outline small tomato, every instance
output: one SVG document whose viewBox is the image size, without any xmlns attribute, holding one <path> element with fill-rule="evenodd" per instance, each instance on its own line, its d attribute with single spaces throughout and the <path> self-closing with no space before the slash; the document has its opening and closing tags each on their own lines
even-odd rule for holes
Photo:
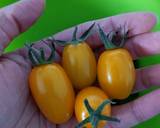
<svg viewBox="0 0 160 128">
<path fill-rule="evenodd" d="M 65 70 L 73 84 L 75 88 L 79 90 L 89 86 L 95 81 L 96 77 L 96 59 L 94 55 L 94 54 L 89 46 L 85 41 L 88 36 L 90 35 L 91 31 L 94 26 L 94 24 L 83 34 L 78 40 L 76 37 L 77 30 L 78 28 L 76 27 L 74 32 L 73 35 L 73 39 L 70 41 L 62 41 L 60 42 L 64 42 L 65 47 L 64 48 L 62 56 L 62 64 Z M 56 41 L 57 43 L 61 41 Z"/>
<path fill-rule="evenodd" d="M 37 104 L 41 111 L 47 119 L 51 121 L 52 123 L 59 124 L 66 122 L 71 118 L 74 108 L 74 98 L 75 100 L 74 91 L 72 85 L 64 70 L 59 64 L 53 63 L 52 62 L 53 53 L 51 56 L 48 60 L 39 55 L 39 58 L 37 55 L 39 54 L 31 47 L 29 47 L 29 56 L 32 61 L 35 65 L 35 66 L 31 71 L 29 75 L 29 83 L 32 94 Z M 54 50 L 53 47 L 52 50 Z M 42 53 L 44 53 L 43 50 Z"/>
<path fill-rule="evenodd" d="M 106 120 L 113 121 L 119 121 L 119 120 L 108 116 L 112 115 L 111 114 L 111 105 L 108 103 L 112 103 L 108 100 L 108 96 L 100 89 L 96 87 L 89 87 L 84 89 L 79 92 L 76 98 L 75 105 L 75 114 L 77 119 L 79 123 L 76 128 L 81 128 L 82 126 L 88 128 L 103 128 L 105 127 L 107 123 Z M 101 121 L 102 120 L 104 121 Z"/>
<path fill-rule="evenodd" d="M 111 99 L 124 99 L 128 97 L 130 95 L 133 88 L 135 84 L 135 69 L 132 58 L 129 52 L 125 49 L 121 48 L 117 48 L 113 43 L 116 39 L 115 39 L 121 31 L 121 29 L 116 32 L 110 33 L 106 36 L 102 29 L 101 29 L 99 25 L 99 30 L 100 36 L 107 50 L 102 53 L 99 58 L 98 63 L 97 69 L 98 75 L 98 79 L 101 87 Z M 121 42 L 115 42 L 118 44 L 122 47 L 126 38 L 126 34 L 128 33 L 123 33 L 122 37 Z"/>
<path fill-rule="evenodd" d="M 96 60 L 94 55 L 90 47 L 84 42 L 76 45 L 69 45 L 64 48 L 62 60 L 63 66 L 68 75 L 76 89 L 81 89 L 86 87 L 92 85 L 92 84 L 95 80 L 96 76 Z"/>
</svg>

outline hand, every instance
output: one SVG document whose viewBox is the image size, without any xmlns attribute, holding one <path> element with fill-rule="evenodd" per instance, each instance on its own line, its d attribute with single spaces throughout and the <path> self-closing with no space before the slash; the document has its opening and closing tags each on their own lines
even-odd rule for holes
<svg viewBox="0 0 160 128">
<path fill-rule="evenodd" d="M 74 117 L 69 121 L 65 124 L 61 125 L 55 125 L 51 123 L 45 119 L 36 106 L 28 88 L 28 74 L 31 69 L 31 65 L 27 57 L 27 52 L 25 48 L 24 48 L 8 54 L 2 54 L 0 58 L 0 123 L 0 127 L 5 128 L 21 128 L 25 127 L 34 128 L 57 128 L 74 128 L 76 121 Z M 126 23 L 127 27 L 131 30 L 130 33 L 130 38 L 127 43 L 126 48 L 130 51 L 134 58 L 159 53 L 160 49 L 160 44 L 158 44 L 160 40 L 160 32 L 153 33 L 149 32 L 154 25 L 156 21 L 155 16 L 149 13 L 131 13 L 127 14 L 111 17 L 95 21 L 105 28 L 106 32 L 110 30 Z M 44 0 L 21 0 L 15 4 L 1 9 L 0 14 L 0 50 L 1 54 L 10 41 L 33 24 L 34 21 L 38 18 L 42 11 L 44 6 Z M 121 123 L 115 124 L 109 124 L 113 127 L 118 128 L 125 128 L 133 126 L 156 115 L 160 113 L 160 102 L 157 102 L 160 97 L 160 88 L 130 103 L 123 105 L 112 107 L 112 115 L 120 119 Z M 160 85 L 159 79 L 160 71 L 160 66 L 158 65 L 151 68 L 140 70 L 137 71 L 137 80 L 136 85 L 134 90 L 137 91 L 148 88 L 152 85 Z M 102 48 L 102 44 L 99 40 L 97 33 L 88 39 L 88 41 L 93 50 L 96 48 Z M 72 28 L 55 35 L 56 38 L 64 40 L 70 39 L 72 34 L 73 28 Z M 80 32 L 82 32 L 91 25 L 92 21 L 79 26 Z M 60 56 L 62 49 L 59 47 L 57 47 L 57 60 L 60 60 Z M 39 40 L 35 47 L 41 47 L 42 45 Z M 46 53 L 48 53 L 47 47 L 43 43 L 43 47 L 46 48 Z"/>
</svg>

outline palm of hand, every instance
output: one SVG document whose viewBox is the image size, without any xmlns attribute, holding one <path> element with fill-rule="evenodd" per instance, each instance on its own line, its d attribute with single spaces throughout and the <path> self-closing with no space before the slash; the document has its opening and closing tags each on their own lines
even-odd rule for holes
<svg viewBox="0 0 160 128">
<path fill-rule="evenodd" d="M 12 128 L 10 127 L 18 128 L 27 127 L 42 128 L 46 127 L 50 128 L 52 125 L 46 121 L 46 120 L 40 113 L 40 112 L 33 101 L 29 91 L 28 84 L 28 74 L 30 70 L 30 66 L 22 56 L 16 53 L 12 53 L 12 54 L 1 56 L 0 60 L 1 60 L 0 68 L 0 72 L 1 76 L 0 81 L 1 81 L 0 86 L 1 93 L 0 94 L 0 114 L 1 112 L 0 118 L 1 118 L 0 122 L 0 126 L 6 128 Z M 14 58 L 15 60 L 12 59 Z"/>
<path fill-rule="evenodd" d="M 1 90 L 0 97 L 0 127 L 9 128 L 13 127 L 20 128 L 24 127 L 39 128 L 45 128 L 43 127 L 52 128 L 57 126 L 48 122 L 43 116 L 40 112 L 33 100 L 28 87 L 28 74 L 31 70 L 31 66 L 25 54 L 25 49 L 8 54 L 0 56 L 0 92 Z M 154 109 L 151 105 L 154 103 L 154 99 L 159 97 L 159 90 L 154 92 L 131 103 L 124 105 L 113 107 L 113 112 L 112 110 L 113 115 L 121 119 L 122 121 L 117 127 L 115 123 L 115 128 L 120 127 L 128 126 L 129 127 L 142 121 L 145 120 L 159 112 L 158 105 L 154 105 Z M 152 18 L 150 24 L 144 28 L 142 27 L 146 25 L 138 26 L 137 24 L 137 29 L 134 33 L 134 35 L 143 33 L 149 31 L 152 27 L 154 23 L 154 17 L 149 14 L 128 14 L 132 21 L 131 17 L 140 16 L 144 17 L 142 19 L 142 23 L 145 19 L 144 18 Z M 157 34 L 142 34 L 141 36 L 137 36 L 129 41 L 133 43 L 136 42 L 135 45 L 141 41 L 145 39 L 147 43 L 146 37 L 151 40 L 153 37 L 157 39 L 159 36 L 153 36 Z M 139 56 L 148 55 L 151 50 L 151 54 L 155 53 L 158 51 L 156 48 L 155 52 L 152 48 L 148 53 L 148 44 L 143 46 L 141 42 L 137 47 L 141 50 L 147 50 L 142 52 Z M 142 82 L 143 77 L 142 72 L 138 72 L 138 78 L 135 90 L 143 89 L 146 87 L 143 81 Z M 70 29 L 66 31 L 56 35 L 57 38 L 69 39 L 71 36 L 70 31 L 74 29 Z M 155 71 L 159 68 L 157 67 L 148 70 L 142 71 L 149 73 L 153 80 L 149 84 L 159 83 L 155 80 L 157 77 L 151 75 L 151 72 Z M 63 125 L 56 127 L 70 128 L 74 127 L 75 123 L 75 119 L 70 119 L 72 120 Z M 138 57 L 134 48 L 129 44 L 126 48 L 130 50 L 134 58 Z M 127 16 L 118 16 L 112 19 L 114 19 L 113 23 L 118 19 L 122 18 L 123 20 L 118 24 L 124 23 L 125 20 L 127 20 Z M 103 25 L 109 26 L 109 20 L 96 21 Z M 146 103 L 147 109 L 142 110 L 141 102 Z M 100 43 L 93 45 L 92 43 L 91 46 L 93 49 L 99 47 L 100 47 Z M 93 40 L 98 40 L 95 36 L 88 40 L 90 44 Z M 85 24 L 79 28 L 84 29 L 89 25 Z M 158 44 L 154 41 L 153 39 L 153 44 Z M 147 102 L 145 101 L 149 99 L 147 98 L 151 99 Z M 138 113 L 139 110 L 143 113 Z M 57 48 L 59 52 L 61 51 Z"/>
</svg>

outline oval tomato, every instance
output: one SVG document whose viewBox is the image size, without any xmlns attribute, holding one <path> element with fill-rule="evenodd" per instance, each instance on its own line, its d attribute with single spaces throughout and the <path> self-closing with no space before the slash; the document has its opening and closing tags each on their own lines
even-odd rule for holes
<svg viewBox="0 0 160 128">
<path fill-rule="evenodd" d="M 96 59 L 93 52 L 92 51 L 88 44 L 85 42 L 86 40 L 90 35 L 95 24 L 94 22 L 78 39 L 77 36 L 78 27 L 75 27 L 75 29 L 73 33 L 73 36 L 71 40 L 65 41 L 53 39 L 56 43 L 61 44 L 65 47 L 64 48 L 62 56 L 62 64 L 65 70 L 72 82 L 75 88 L 79 90 L 89 86 L 95 81 L 96 77 Z"/>
<path fill-rule="evenodd" d="M 91 85 L 95 81 L 96 77 L 96 60 L 94 54 L 89 46 L 84 42 L 83 43 L 75 44 L 77 45 L 72 44 L 65 47 L 63 53 L 62 60 L 63 66 L 68 75 L 71 80 L 73 84 L 76 89 L 81 89 Z"/>
<path fill-rule="evenodd" d="M 120 48 L 121 47 L 124 45 L 127 38 L 128 31 L 125 30 L 125 26 L 124 28 L 120 27 L 117 31 L 112 31 L 107 35 L 105 35 L 104 31 L 99 27 L 99 32 L 101 39 L 102 40 L 104 44 L 106 49 L 109 49 L 105 51 L 100 55 L 98 62 L 97 70 L 98 74 L 98 78 L 100 85 L 102 88 L 107 94 L 111 99 L 124 99 L 128 97 L 130 95 L 133 88 L 135 84 L 135 69 L 132 58 L 130 54 L 126 49 Z M 119 44 L 119 46 L 118 46 L 114 44 Z"/>
<path fill-rule="evenodd" d="M 87 99 L 89 103 L 93 110 L 96 110 L 99 106 L 101 104 L 106 100 L 108 99 L 108 96 L 100 89 L 96 87 L 89 87 L 84 89 L 79 92 L 76 98 L 75 105 L 75 114 L 78 121 L 78 122 L 82 122 L 84 120 L 88 117 L 89 117 L 89 112 L 88 112 L 86 107 L 84 103 L 84 100 Z M 109 103 L 108 105 L 106 105 L 102 111 L 102 115 L 110 116 L 111 114 L 111 107 Z M 102 128 L 106 125 L 106 121 L 100 121 L 97 128 Z M 92 128 L 92 127 L 91 123 L 87 123 L 89 124 L 83 125 L 87 128 Z"/>
<path fill-rule="evenodd" d="M 55 64 L 49 64 L 40 66 L 33 68 L 29 76 L 29 83 L 32 94 L 41 111 L 46 117 L 48 119 L 53 123 L 60 124 L 65 122 L 69 120 L 72 115 L 74 107 L 74 92 L 71 83 L 63 69 L 60 65 L 53 63 Z"/>
<path fill-rule="evenodd" d="M 100 85 L 105 92 L 107 93 L 110 98 L 115 99 L 123 99 L 127 98 L 130 94 L 132 90 L 135 83 L 135 70 L 133 62 L 131 56 L 127 50 L 123 49 L 117 49 L 113 50 L 105 51 L 100 57 L 98 63 L 98 78 Z"/>
</svg>

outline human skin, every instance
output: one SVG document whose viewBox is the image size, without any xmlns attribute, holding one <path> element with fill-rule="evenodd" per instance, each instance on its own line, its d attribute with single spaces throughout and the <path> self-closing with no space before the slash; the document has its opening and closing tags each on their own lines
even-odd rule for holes
<svg viewBox="0 0 160 128">
<path fill-rule="evenodd" d="M 32 97 L 28 87 L 28 75 L 31 70 L 31 64 L 27 56 L 27 50 L 23 48 L 7 54 L 3 54 L 4 50 L 13 39 L 20 34 L 25 31 L 34 23 L 41 14 L 43 10 L 45 3 L 43 0 L 21 0 L 14 4 L 0 9 L 0 54 L 1 52 L 0 61 L 0 128 L 24 128 L 22 127 L 30 128 L 74 128 L 75 124 L 77 123 L 74 117 L 69 121 L 65 124 L 61 125 L 56 125 L 49 122 L 41 113 L 37 107 Z M 96 23 L 100 24 L 104 28 L 106 32 L 121 25 L 126 24 L 127 28 L 130 30 L 129 34 L 130 38 L 129 38 L 125 47 L 129 50 L 133 57 L 135 59 L 139 57 L 160 53 L 160 32 L 150 32 L 156 22 L 156 18 L 153 14 L 144 12 L 140 12 L 138 13 L 129 13 L 97 20 Z M 158 100 L 160 97 L 160 88 L 152 92 L 129 103 L 120 106 L 112 107 L 112 115 L 120 119 L 121 121 L 120 123 L 108 124 L 114 128 L 128 128 L 148 119 L 160 113 L 160 101 Z M 160 85 L 160 66 L 158 65 L 145 69 L 137 70 L 137 79 L 134 91 L 138 91 L 143 90 L 148 88 L 152 85 Z M 102 51 L 103 46 L 98 37 L 97 32 L 87 40 L 88 41 L 93 50 L 99 48 L 99 51 Z M 55 38 L 65 40 L 70 39 L 72 35 L 73 27 L 64 31 L 54 35 Z M 86 23 L 79 25 L 80 33 L 86 30 L 94 21 L 91 21 Z M 46 44 L 40 42 L 42 41 L 37 41 L 35 48 L 44 47 L 47 54 L 51 53 L 50 52 Z M 57 52 L 56 56 L 57 58 L 57 62 L 60 62 L 61 56 L 62 48 L 57 46 Z"/>
</svg>

